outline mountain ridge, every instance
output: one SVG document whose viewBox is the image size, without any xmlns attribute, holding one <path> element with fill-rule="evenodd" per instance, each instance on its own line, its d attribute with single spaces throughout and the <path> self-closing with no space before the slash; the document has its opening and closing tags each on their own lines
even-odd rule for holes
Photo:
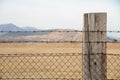
<svg viewBox="0 0 120 80">
<path fill-rule="evenodd" d="M 0 27 L 0 31 L 32 31 L 39 30 L 39 29 L 32 27 L 28 26 L 24 27 L 18 27 L 17 25 L 10 23 L 6 24 L 1 24 Z"/>
<path fill-rule="evenodd" d="M 18 26 L 15 25 L 11 23 L 7 23 L 9 24 L 1 24 L 0 27 L 0 31 L 23 31 L 23 29 L 18 27 Z"/>
</svg>

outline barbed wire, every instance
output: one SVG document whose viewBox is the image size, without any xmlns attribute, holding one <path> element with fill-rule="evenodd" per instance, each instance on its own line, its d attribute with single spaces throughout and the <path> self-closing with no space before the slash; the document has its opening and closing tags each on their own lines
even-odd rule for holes
<svg viewBox="0 0 120 80">
<path fill-rule="evenodd" d="M 81 78 L 1 78 L 4 80 L 81 80 Z M 109 79 L 108 78 L 108 80 L 109 80 Z M 116 80 L 116 79 L 115 78 L 115 80 Z"/>
<path fill-rule="evenodd" d="M 100 30 L 94 31 L 86 31 L 74 30 L 64 30 L 66 31 L 60 30 L 42 30 L 38 31 L 0 31 L 0 33 L 8 32 L 11 33 L 17 33 L 21 32 L 25 33 L 30 32 L 36 33 L 37 32 L 111 32 L 120 33 L 120 31 L 98 31 Z"/>
<path fill-rule="evenodd" d="M 120 43 L 120 41 L 86 41 L 88 42 L 82 41 L 0 41 L 0 43 Z"/>
<path fill-rule="evenodd" d="M 4 80 L 82 80 L 82 78 L 1 78 Z M 117 79 L 106 79 L 109 80 L 119 80 Z"/>
<path fill-rule="evenodd" d="M 80 41 L 0 41 L 0 43 L 80 43 Z"/>
<path fill-rule="evenodd" d="M 74 30 L 64 30 L 66 31 L 60 30 L 41 30 L 39 31 L 0 31 L 0 33 L 26 33 L 33 32 L 31 33 L 45 32 L 58 32 L 62 33 L 66 32 L 70 33 L 68 32 L 102 32 L 100 33 L 105 32 L 113 33 L 111 32 L 120 33 L 120 31 L 98 31 L 100 30 L 94 31 L 88 31 Z M 71 41 L 67 40 L 69 41 L 63 41 L 59 40 L 61 41 L 57 40 L 59 41 L 53 41 L 55 40 L 51 41 L 28 41 L 30 40 L 27 41 L 23 40 L 19 41 L 15 40 L 17 41 L 12 40 L 14 41 L 6 40 L 8 41 L 4 40 L 0 40 L 0 43 L 30 43 L 28 42 L 35 43 L 83 43 L 83 41 L 77 41 L 73 40 L 75 41 L 69 40 Z M 113 39 L 113 41 L 100 41 L 88 42 L 84 42 L 87 43 L 120 43 L 120 41 L 117 41 Z M 5 35 L 0 36 L 3 38 L 4 36 Z"/>
<path fill-rule="evenodd" d="M 7 57 L 24 57 L 28 56 L 26 57 L 39 56 L 73 56 L 86 55 L 100 55 L 98 54 L 107 55 L 116 56 L 120 56 L 120 54 L 108 53 L 98 53 L 94 54 L 94 53 L 89 54 L 77 53 L 33 53 L 35 54 L 31 53 L 27 54 L 29 53 L 23 53 L 11 54 L 7 54 L 3 53 L 5 54 L 0 54 L 0 57 L 4 56 Z"/>
<path fill-rule="evenodd" d="M 26 57 L 33 56 L 75 56 L 82 55 L 82 53 L 34 53 L 36 54 L 31 53 L 27 54 L 28 53 L 19 53 L 21 54 L 17 53 L 19 54 L 0 54 L 0 56 L 4 56 L 8 57 L 6 56 L 11 57 L 12 57 L 16 56 L 14 57 L 18 56 L 16 57 L 23 56 L 28 56 Z"/>
<path fill-rule="evenodd" d="M 27 32 L 34 32 L 32 33 L 41 32 L 83 32 L 81 31 L 77 30 L 71 31 L 66 31 L 68 30 L 64 31 L 60 30 L 62 31 L 58 30 L 60 31 L 56 30 L 41 30 L 39 31 L 0 31 L 1 33 L 4 32 L 16 32 L 17 33 L 22 32 L 26 33 Z"/>
</svg>

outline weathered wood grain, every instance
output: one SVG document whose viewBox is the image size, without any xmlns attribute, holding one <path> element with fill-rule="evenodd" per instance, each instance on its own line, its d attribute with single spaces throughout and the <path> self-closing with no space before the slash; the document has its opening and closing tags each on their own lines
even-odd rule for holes
<svg viewBox="0 0 120 80">
<path fill-rule="evenodd" d="M 106 26 L 107 14 L 105 13 L 89 13 L 84 15 L 84 26 L 83 30 L 86 32 L 83 32 L 83 80 L 107 80 L 106 71 L 106 54 L 105 56 L 106 52 Z"/>
</svg>

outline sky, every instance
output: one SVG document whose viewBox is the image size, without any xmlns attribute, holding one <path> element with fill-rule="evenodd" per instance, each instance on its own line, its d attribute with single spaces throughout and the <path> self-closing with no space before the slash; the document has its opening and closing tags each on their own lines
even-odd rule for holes
<svg viewBox="0 0 120 80">
<path fill-rule="evenodd" d="M 0 0 L 0 24 L 3 24 L 12 23 L 21 27 L 30 26 L 32 26 L 41 29 L 54 29 L 58 28 L 69 29 L 82 29 L 83 25 L 83 15 L 84 13 L 101 12 L 107 12 L 108 17 L 107 24 L 109 30 L 120 30 L 120 0 Z"/>
</svg>

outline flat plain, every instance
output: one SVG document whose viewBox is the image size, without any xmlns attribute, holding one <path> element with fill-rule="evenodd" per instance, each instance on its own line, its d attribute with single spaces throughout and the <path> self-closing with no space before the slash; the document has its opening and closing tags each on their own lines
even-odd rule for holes
<svg viewBox="0 0 120 80">
<path fill-rule="evenodd" d="M 16 54 L 27 53 L 25 54 L 34 53 L 32 54 L 37 53 L 81 53 L 82 51 L 82 44 L 80 43 L 0 43 L 0 54 Z M 120 43 L 108 43 L 107 46 L 107 53 L 118 54 L 120 54 Z"/>
<path fill-rule="evenodd" d="M 0 64 L 1 62 L 0 69 L 0 77 L 1 79 L 14 78 L 82 78 L 82 55 L 76 53 L 82 53 L 82 44 L 80 43 L 0 43 L 0 54 L 9 54 L 9 55 L 5 56 L 4 55 L 0 55 Z M 107 54 L 112 54 L 107 56 L 107 75 L 109 79 L 120 79 L 120 43 L 108 43 L 107 46 Z M 56 55 L 44 56 L 45 55 L 39 56 L 41 55 L 35 56 L 37 55 L 31 56 L 9 56 L 11 54 L 29 54 L 44 54 L 42 53 L 50 54 L 54 54 Z M 65 54 L 67 53 L 67 55 L 59 55 L 56 53 Z M 69 52 L 71 54 L 68 56 Z"/>
</svg>

